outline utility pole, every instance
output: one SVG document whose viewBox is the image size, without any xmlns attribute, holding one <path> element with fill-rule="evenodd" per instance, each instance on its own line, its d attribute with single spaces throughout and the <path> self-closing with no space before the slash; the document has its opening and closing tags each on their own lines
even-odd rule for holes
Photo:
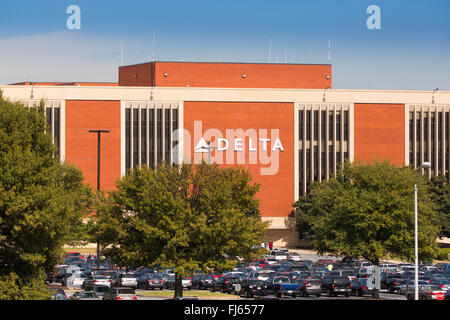
<svg viewBox="0 0 450 320">
<path fill-rule="evenodd" d="M 103 130 L 89 130 L 90 133 L 97 133 L 98 138 L 98 142 L 97 161 L 97 190 L 100 190 L 100 171 L 101 147 L 101 134 L 104 133 L 108 133 L 111 131 Z M 97 242 L 97 260 L 96 258 L 97 265 L 97 269 L 99 266 L 99 252 L 100 254 L 98 239 Z"/>
</svg>

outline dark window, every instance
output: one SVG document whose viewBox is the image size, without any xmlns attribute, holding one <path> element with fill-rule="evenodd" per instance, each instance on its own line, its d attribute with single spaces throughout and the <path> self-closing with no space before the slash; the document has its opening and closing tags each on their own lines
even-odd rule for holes
<svg viewBox="0 0 450 320">
<path fill-rule="evenodd" d="M 147 110 L 145 109 L 141 109 L 141 163 L 143 164 L 147 164 Z"/>
<path fill-rule="evenodd" d="M 300 195 L 304 195 L 304 191 L 303 187 L 304 181 L 304 172 L 303 167 L 304 163 L 303 150 L 300 150 L 299 153 L 299 183 L 300 187 L 299 189 Z"/>
<path fill-rule="evenodd" d="M 130 156 L 131 158 L 131 141 L 130 139 L 131 135 L 130 116 L 130 108 L 127 108 L 125 113 L 126 115 L 126 128 L 125 132 L 126 138 L 126 171 L 128 172 L 131 167 Z"/>
<path fill-rule="evenodd" d="M 318 140 L 318 135 L 319 129 L 318 125 L 319 121 L 319 112 L 320 111 L 316 110 L 314 112 L 314 140 Z"/>
<path fill-rule="evenodd" d="M 306 112 L 306 140 L 311 140 L 311 112 L 312 111 L 308 110 Z"/>
<path fill-rule="evenodd" d="M 299 112 L 299 140 L 303 140 L 304 121 L 303 116 L 303 112 L 305 111 L 301 110 Z"/>
<path fill-rule="evenodd" d="M 416 161 L 418 168 L 422 162 L 421 159 L 421 148 L 422 144 L 421 135 L 421 116 L 419 112 L 417 112 L 416 115 Z"/>
<path fill-rule="evenodd" d="M 414 127 L 413 112 L 409 112 L 409 160 L 410 166 L 414 166 Z"/>
<path fill-rule="evenodd" d="M 333 140 L 334 138 L 333 127 L 334 129 L 334 122 L 333 113 L 331 110 L 329 113 L 329 140 Z"/>
<path fill-rule="evenodd" d="M 155 138 L 154 129 L 155 129 L 154 122 L 154 109 L 150 109 L 149 112 L 149 164 L 150 168 L 154 168 L 155 147 L 154 139 Z"/>
<path fill-rule="evenodd" d="M 333 173 L 334 175 L 334 157 L 333 146 L 329 146 L 329 171 L 330 177 Z"/>
<path fill-rule="evenodd" d="M 318 146 L 314 146 L 314 181 L 318 181 L 319 161 L 320 160 L 319 157 Z"/>
<path fill-rule="evenodd" d="M 305 176 L 306 180 L 307 187 L 309 186 L 311 178 L 311 149 L 306 149 L 306 173 L 305 171 L 306 177 Z"/>
<path fill-rule="evenodd" d="M 336 140 L 340 140 L 341 138 L 341 113 L 340 111 L 336 111 Z"/>
<path fill-rule="evenodd" d="M 139 147 L 138 143 L 139 133 L 139 120 L 138 115 L 139 117 L 138 109 L 133 109 L 133 168 L 135 168 L 138 166 L 139 158 Z"/>
<path fill-rule="evenodd" d="M 435 140 L 436 136 L 435 131 L 436 128 L 435 113 L 432 113 L 431 116 L 431 169 L 435 169 Z"/>
<path fill-rule="evenodd" d="M 54 138 L 55 144 L 57 148 L 55 156 L 59 156 L 60 154 L 60 108 L 54 108 Z"/>
<path fill-rule="evenodd" d="M 172 112 L 172 124 L 173 136 L 172 141 L 176 141 L 174 140 L 178 141 L 178 136 L 175 136 L 176 131 L 177 133 L 178 127 L 178 111 L 177 109 L 173 109 Z M 174 142 L 172 144 L 171 151 L 169 152 L 173 152 L 172 163 L 176 163 L 178 155 L 176 151 L 174 150 L 177 144 Z"/>
<path fill-rule="evenodd" d="M 164 152 L 165 162 L 168 163 L 170 162 L 170 153 L 171 149 L 170 136 L 170 120 L 171 122 L 170 115 L 170 109 L 165 109 L 164 112 L 164 123 L 165 129 L 164 127 L 165 135 L 165 148 Z"/>
<path fill-rule="evenodd" d="M 157 112 L 157 161 L 158 163 L 162 162 L 162 157 L 163 152 L 162 147 L 162 135 L 163 131 L 162 126 L 162 109 L 158 109 Z"/>
<path fill-rule="evenodd" d="M 349 124 L 349 113 L 348 111 L 344 111 L 344 141 L 348 141 Z"/>
</svg>

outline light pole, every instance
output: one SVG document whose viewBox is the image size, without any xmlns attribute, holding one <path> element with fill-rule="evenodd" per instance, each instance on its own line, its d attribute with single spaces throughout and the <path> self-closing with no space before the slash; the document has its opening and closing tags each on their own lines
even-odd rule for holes
<svg viewBox="0 0 450 320">
<path fill-rule="evenodd" d="M 203 148 L 207 150 L 208 150 L 208 163 L 210 166 L 211 162 L 211 150 L 217 149 L 217 147 L 211 147 L 210 144 L 211 146 L 211 141 L 208 142 L 208 147 Z"/>
<path fill-rule="evenodd" d="M 108 133 L 111 131 L 103 130 L 89 130 L 90 133 L 97 133 L 98 137 L 98 141 L 97 160 L 97 190 L 100 190 L 100 164 L 101 144 L 101 134 L 104 133 Z M 97 268 L 99 265 L 99 247 L 98 238 L 97 240 L 97 260 L 96 258 L 97 264 Z"/>
<path fill-rule="evenodd" d="M 418 184 L 420 176 L 421 175 L 418 175 L 416 185 L 415 183 L 414 189 L 415 217 L 415 277 L 414 282 L 415 300 L 418 300 L 419 295 L 418 290 L 418 213 L 417 196 Z M 431 168 L 431 163 L 427 162 L 424 162 L 421 166 L 421 168 L 426 169 Z"/>
</svg>

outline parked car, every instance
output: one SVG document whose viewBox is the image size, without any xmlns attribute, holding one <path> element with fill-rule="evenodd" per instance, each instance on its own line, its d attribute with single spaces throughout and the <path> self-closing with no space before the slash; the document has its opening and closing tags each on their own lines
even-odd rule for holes
<svg viewBox="0 0 450 320">
<path fill-rule="evenodd" d="M 367 278 L 355 278 L 351 283 L 352 285 L 351 290 L 351 294 L 360 297 L 366 295 L 370 295 L 373 293 L 374 285 L 373 279 Z"/>
<path fill-rule="evenodd" d="M 137 286 L 137 282 L 136 275 L 132 273 L 117 273 L 113 275 L 112 275 L 110 281 L 111 279 L 111 286 L 116 287 L 129 287 L 136 288 Z"/>
<path fill-rule="evenodd" d="M 400 273 L 388 273 L 381 276 L 380 287 L 382 289 L 387 289 L 389 293 L 393 293 L 398 289 L 397 285 L 400 281 L 402 278 L 402 274 Z"/>
<path fill-rule="evenodd" d="M 345 295 L 347 297 L 350 295 L 351 291 L 351 283 L 348 277 L 347 276 L 341 277 L 335 277 L 327 276 L 322 279 L 321 284 L 321 291 L 322 293 L 326 293 L 329 297 L 334 296 L 341 294 Z"/>
<path fill-rule="evenodd" d="M 292 253 L 288 253 L 288 259 L 293 261 L 297 262 L 301 260 L 301 258 L 299 254 L 295 252 L 290 252 Z"/>
<path fill-rule="evenodd" d="M 63 289 L 55 288 L 49 288 L 48 290 L 51 292 L 52 296 L 52 300 L 67 300 L 67 296 L 64 290 Z"/>
<path fill-rule="evenodd" d="M 137 288 L 139 288 L 147 290 L 151 289 L 154 290 L 156 289 L 163 290 L 164 286 L 164 279 L 160 276 L 156 274 L 144 274 L 137 277 Z"/>
<path fill-rule="evenodd" d="M 210 290 L 212 292 L 219 291 L 223 293 L 233 293 L 235 289 L 235 284 L 240 284 L 240 280 L 239 278 L 231 277 L 225 277 L 225 276 L 218 279 L 211 285 Z"/>
<path fill-rule="evenodd" d="M 281 291 L 282 289 L 280 285 L 283 284 L 289 284 L 293 283 L 293 281 L 292 277 L 286 276 L 276 276 L 269 278 L 266 282 L 269 293 L 271 293 L 277 296 L 281 295 Z M 297 292 L 298 290 L 298 284 L 297 286 Z"/>
<path fill-rule="evenodd" d="M 442 290 L 439 286 L 429 285 L 422 285 L 418 287 L 419 295 L 419 300 L 444 300 L 446 291 Z M 406 299 L 409 300 L 414 300 L 415 296 L 415 291 L 413 286 L 412 290 L 409 290 L 406 295 Z"/>
<path fill-rule="evenodd" d="M 111 286 L 97 285 L 87 285 L 84 290 L 87 291 L 91 291 L 98 295 L 100 297 L 102 297 L 105 293 L 109 291 L 110 287 Z"/>
<path fill-rule="evenodd" d="M 108 292 L 103 295 L 103 299 L 101 300 L 138 300 L 138 298 L 133 288 L 121 287 L 111 287 Z"/>
<path fill-rule="evenodd" d="M 192 280 L 192 287 L 197 289 L 200 290 L 204 289 L 208 289 L 211 287 L 215 280 L 211 275 L 199 274 L 197 275 L 195 275 Z"/>
<path fill-rule="evenodd" d="M 76 292 L 71 296 L 70 295 L 69 300 L 101 300 L 101 299 L 95 292 L 91 291 L 83 291 L 79 292 L 80 291 Z"/>
<path fill-rule="evenodd" d="M 265 281 L 254 279 L 243 279 L 241 282 L 241 288 L 240 293 L 239 291 L 240 296 L 252 297 L 257 296 L 266 296 L 268 293 L 267 283 Z"/>
<path fill-rule="evenodd" d="M 86 280 L 86 275 L 82 273 L 73 273 L 75 274 L 70 274 L 66 281 L 66 286 L 70 288 L 81 288 L 83 285 L 85 278 Z"/>
<path fill-rule="evenodd" d="M 407 293 L 414 290 L 415 281 L 413 280 L 406 280 L 404 283 L 399 286 L 398 290 L 398 294 L 401 295 L 407 295 Z M 423 280 L 419 280 L 418 283 L 419 286 L 429 285 L 428 281 Z"/>
<path fill-rule="evenodd" d="M 101 275 L 90 275 L 92 276 L 87 276 L 87 278 L 85 279 L 83 284 L 82 287 L 85 288 L 88 286 L 101 285 L 110 287 L 111 285 L 111 280 L 106 277 L 107 276 Z"/>
<path fill-rule="evenodd" d="M 321 281 L 317 279 L 300 279 L 302 278 L 295 280 L 295 284 L 299 284 L 299 288 L 300 296 L 305 297 L 307 297 L 313 295 L 317 297 L 321 297 Z"/>
<path fill-rule="evenodd" d="M 334 270 L 329 273 L 329 276 L 336 277 L 348 277 L 350 281 L 356 279 L 357 275 L 356 271 L 352 269 L 347 269 L 346 270 L 342 269 L 340 270 Z"/>
<path fill-rule="evenodd" d="M 449 291 L 450 289 L 450 279 L 435 279 L 429 284 L 439 286 L 442 290 L 447 291 Z"/>
</svg>

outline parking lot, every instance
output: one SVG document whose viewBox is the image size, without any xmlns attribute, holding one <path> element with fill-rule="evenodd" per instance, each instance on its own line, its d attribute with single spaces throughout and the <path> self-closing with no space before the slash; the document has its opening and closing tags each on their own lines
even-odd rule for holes
<svg viewBox="0 0 450 320">
<path fill-rule="evenodd" d="M 371 277 L 373 268 L 368 261 L 343 261 L 334 257 L 320 256 L 310 253 L 301 253 L 283 250 L 274 250 L 260 259 L 246 262 L 242 261 L 232 270 L 206 274 L 199 272 L 183 278 L 183 294 L 187 299 L 210 300 L 371 300 L 374 287 Z M 98 266 L 95 259 L 84 257 L 66 257 L 66 264 L 57 266 L 57 272 L 49 277 L 47 282 L 55 293 L 54 298 L 64 300 L 126 299 L 143 300 L 164 300 L 173 298 L 174 275 L 172 269 L 141 268 L 124 270 L 115 268 L 112 264 L 104 262 Z M 414 296 L 414 281 L 413 265 L 404 263 L 391 263 L 385 262 L 380 265 L 381 269 L 381 288 L 378 299 L 387 300 L 406 300 Z M 448 299 L 449 277 L 448 264 L 436 265 L 424 264 L 420 266 L 419 281 L 419 291 L 420 299 L 442 300 Z M 119 288 L 132 290 L 122 297 Z M 65 294 L 56 296 L 57 288 L 63 289 Z M 110 287 L 116 292 L 110 294 Z"/>
</svg>

